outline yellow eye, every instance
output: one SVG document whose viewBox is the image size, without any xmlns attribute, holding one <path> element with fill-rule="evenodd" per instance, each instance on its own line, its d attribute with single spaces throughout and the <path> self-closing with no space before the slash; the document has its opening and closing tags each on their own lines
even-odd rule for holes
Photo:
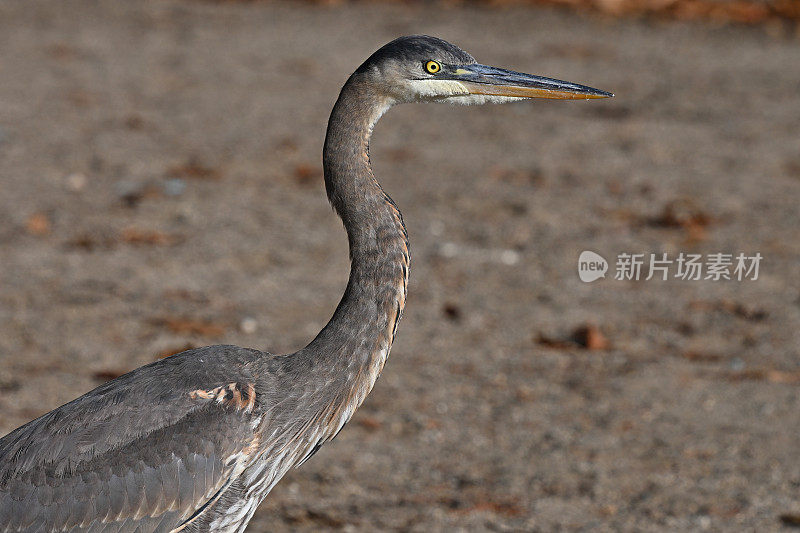
<svg viewBox="0 0 800 533">
<path fill-rule="evenodd" d="M 441 67 L 441 66 L 438 62 L 431 60 L 425 64 L 425 70 L 429 73 L 434 74 L 440 71 Z"/>
</svg>

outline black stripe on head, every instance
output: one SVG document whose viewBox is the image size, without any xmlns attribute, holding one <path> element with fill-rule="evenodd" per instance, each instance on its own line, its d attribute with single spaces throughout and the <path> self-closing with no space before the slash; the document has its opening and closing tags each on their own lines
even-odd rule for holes
<svg viewBox="0 0 800 533">
<path fill-rule="evenodd" d="M 414 35 L 397 38 L 382 47 L 374 53 L 358 68 L 356 72 L 364 72 L 373 67 L 379 66 L 389 60 L 405 62 L 420 62 L 433 59 L 442 63 L 459 65 L 472 64 L 476 62 L 471 55 L 452 44 L 439 38 L 423 35 Z"/>
</svg>

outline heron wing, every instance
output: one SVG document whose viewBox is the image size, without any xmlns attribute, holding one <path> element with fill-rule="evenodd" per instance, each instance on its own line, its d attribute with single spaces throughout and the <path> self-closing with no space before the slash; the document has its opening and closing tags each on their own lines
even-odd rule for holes
<svg viewBox="0 0 800 533">
<path fill-rule="evenodd" d="M 130 372 L 0 438 L 0 531 L 168 531 L 193 518 L 208 503 L 220 495 L 245 466 L 255 447 L 258 403 L 250 366 L 265 353 L 229 346 L 214 346 L 182 353 Z"/>
</svg>

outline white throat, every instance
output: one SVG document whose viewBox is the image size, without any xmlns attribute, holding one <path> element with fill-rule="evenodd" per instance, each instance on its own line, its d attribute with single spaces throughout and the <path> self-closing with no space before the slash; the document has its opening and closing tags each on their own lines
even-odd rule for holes
<svg viewBox="0 0 800 533">
<path fill-rule="evenodd" d="M 409 100 L 424 101 L 437 101 L 457 105 L 480 105 L 490 103 L 504 103 L 523 100 L 526 98 L 489 95 L 471 94 L 465 85 L 457 80 L 444 80 L 427 79 L 423 80 L 409 80 Z"/>
</svg>

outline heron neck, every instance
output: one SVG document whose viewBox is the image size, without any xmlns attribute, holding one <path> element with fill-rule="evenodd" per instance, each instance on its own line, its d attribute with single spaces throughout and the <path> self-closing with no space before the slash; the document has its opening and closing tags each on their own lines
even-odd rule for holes
<svg viewBox="0 0 800 533">
<path fill-rule="evenodd" d="M 323 154 L 324 175 L 328 198 L 342 220 L 348 236 L 351 262 L 351 270 L 346 290 L 332 318 L 307 348 L 316 357 L 332 358 L 330 367 L 338 368 L 341 363 L 354 371 L 346 374 L 361 376 L 364 383 L 363 395 L 370 391 L 388 355 L 405 302 L 409 260 L 407 233 L 399 210 L 375 179 L 369 160 L 369 141 L 373 126 L 390 105 L 387 99 L 378 96 L 352 76 L 343 88 L 330 117 Z"/>
</svg>

